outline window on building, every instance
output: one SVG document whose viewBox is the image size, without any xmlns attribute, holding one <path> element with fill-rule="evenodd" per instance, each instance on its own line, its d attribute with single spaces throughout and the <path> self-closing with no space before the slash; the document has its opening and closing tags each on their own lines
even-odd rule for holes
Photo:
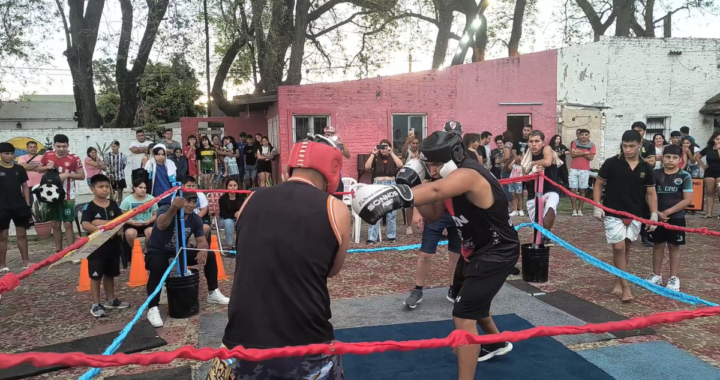
<svg viewBox="0 0 720 380">
<path fill-rule="evenodd" d="M 531 114 L 508 114 L 506 119 L 507 125 L 507 130 L 511 132 L 516 142 L 523 136 L 522 132 L 525 126 L 531 125 Z"/>
<path fill-rule="evenodd" d="M 330 115 L 295 115 L 293 120 L 294 138 L 295 138 L 294 142 L 300 141 L 306 138 L 308 134 L 324 134 L 324 128 L 330 124 Z"/>
<path fill-rule="evenodd" d="M 669 142 L 670 137 L 669 134 L 669 118 L 665 117 L 650 117 L 652 118 L 647 118 L 646 123 L 647 128 L 645 136 L 645 139 L 651 140 L 656 133 L 662 133 Z"/>
<path fill-rule="evenodd" d="M 401 151 L 405 142 L 409 136 L 410 130 L 414 130 L 414 135 L 418 137 L 421 140 L 426 137 L 427 131 L 427 116 L 424 114 L 394 114 L 392 117 L 392 127 L 393 133 L 391 138 L 394 149 L 398 155 Z"/>
</svg>

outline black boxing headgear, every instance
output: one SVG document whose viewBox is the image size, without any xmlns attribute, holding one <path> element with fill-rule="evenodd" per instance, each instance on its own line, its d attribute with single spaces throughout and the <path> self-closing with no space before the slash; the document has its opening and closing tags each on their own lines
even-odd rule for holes
<svg viewBox="0 0 720 380">
<path fill-rule="evenodd" d="M 459 166 L 464 158 L 464 151 L 460 134 L 454 132 L 436 131 L 423 140 L 419 148 L 421 153 L 420 157 L 422 161 L 433 163 L 442 163 L 453 162 Z"/>
</svg>

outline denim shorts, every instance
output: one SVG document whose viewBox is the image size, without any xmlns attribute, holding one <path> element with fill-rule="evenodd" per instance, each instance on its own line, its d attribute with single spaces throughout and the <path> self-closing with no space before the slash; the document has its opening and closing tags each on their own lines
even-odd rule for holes
<svg viewBox="0 0 720 380">
<path fill-rule="evenodd" d="M 448 250 L 459 255 L 461 252 L 461 241 L 458 232 L 452 216 L 447 211 L 442 214 L 438 220 L 427 224 L 424 226 L 421 246 L 420 251 L 424 253 L 435 254 L 438 244 L 442 238 L 443 230 L 447 228 L 448 234 Z"/>
<path fill-rule="evenodd" d="M 245 174 L 244 178 L 247 179 L 253 179 L 257 177 L 257 172 L 256 165 L 245 165 Z"/>
<path fill-rule="evenodd" d="M 515 182 L 507 185 L 508 186 L 508 190 L 510 193 L 514 193 L 518 194 L 523 193 L 523 183 L 521 182 Z"/>
</svg>

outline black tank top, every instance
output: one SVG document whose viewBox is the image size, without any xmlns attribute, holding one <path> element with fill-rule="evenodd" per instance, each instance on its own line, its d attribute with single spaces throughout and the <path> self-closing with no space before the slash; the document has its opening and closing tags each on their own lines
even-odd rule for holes
<svg viewBox="0 0 720 380">
<path fill-rule="evenodd" d="M 559 170 L 558 166 L 553 163 L 551 166 L 545 168 L 544 171 L 545 174 L 548 178 L 557 183 L 559 180 Z M 560 194 L 559 190 L 553 185 L 546 181 L 543 181 L 543 194 L 553 192 Z M 535 198 L 535 189 L 536 181 L 534 180 L 528 182 L 527 188 L 528 194 L 528 200 Z M 542 149 L 539 154 L 532 154 L 532 161 L 538 161 L 544 158 Z"/>
<path fill-rule="evenodd" d="M 329 217 L 328 207 L 330 194 L 300 181 L 289 181 L 273 187 L 260 189 L 251 196 L 241 214 L 236 231 L 239 246 L 234 281 L 228 309 L 229 320 L 223 338 L 223 344 L 229 348 L 240 346 L 255 348 L 271 348 L 328 342 L 334 339 L 327 280 L 339 247 L 339 243 Z"/>
<path fill-rule="evenodd" d="M 493 262 L 503 262 L 516 261 L 520 253 L 520 246 L 518 234 L 513 225 L 508 212 L 508 202 L 502 187 L 496 178 L 483 166 L 476 161 L 465 159 L 459 167 L 477 171 L 490 184 L 494 202 L 490 208 L 484 209 L 473 204 L 463 195 L 452 198 L 452 202 L 446 202 L 448 209 L 454 220 L 462 239 L 462 253 L 465 261 L 478 260 Z"/>
</svg>

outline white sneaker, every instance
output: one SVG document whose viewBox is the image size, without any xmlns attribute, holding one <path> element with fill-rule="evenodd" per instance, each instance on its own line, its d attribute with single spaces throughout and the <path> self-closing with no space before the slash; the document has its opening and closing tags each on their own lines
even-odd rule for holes
<svg viewBox="0 0 720 380">
<path fill-rule="evenodd" d="M 217 289 L 209 293 L 208 292 L 207 302 L 210 303 L 215 304 L 228 305 L 229 303 L 229 298 L 224 296 L 218 289 Z"/>
<path fill-rule="evenodd" d="M 673 276 L 669 278 L 666 288 L 675 291 L 679 291 L 680 287 L 680 282 L 678 277 L 677 276 Z"/>
<path fill-rule="evenodd" d="M 583 214 L 581 210 L 577 210 L 577 216 L 583 216 Z"/>
<path fill-rule="evenodd" d="M 649 276 L 646 280 L 651 283 L 658 285 L 661 285 L 662 281 L 662 277 L 654 274 L 653 272 L 653 274 Z"/>
<path fill-rule="evenodd" d="M 572 215 L 573 216 L 578 216 L 578 212 L 577 210 L 573 210 Z"/>
<path fill-rule="evenodd" d="M 158 307 L 151 307 L 147 312 L 147 318 L 153 327 L 158 328 L 163 326 L 163 321 L 160 314 Z"/>
<path fill-rule="evenodd" d="M 514 211 L 510 213 L 509 216 L 517 216 L 519 215 L 518 211 Z"/>
<path fill-rule="evenodd" d="M 518 216 L 525 216 L 524 212 L 523 210 L 519 210 L 518 212 Z"/>
</svg>

